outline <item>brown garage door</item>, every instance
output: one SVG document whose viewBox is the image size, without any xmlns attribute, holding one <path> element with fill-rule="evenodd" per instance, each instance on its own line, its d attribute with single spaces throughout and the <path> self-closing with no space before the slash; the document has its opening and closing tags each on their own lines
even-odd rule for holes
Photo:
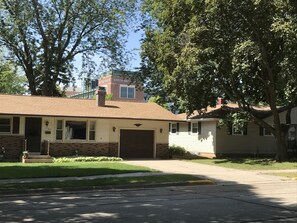
<svg viewBox="0 0 297 223">
<path fill-rule="evenodd" d="M 120 157 L 125 158 L 153 158 L 154 150 L 154 131 L 150 130 L 120 130 Z"/>
</svg>

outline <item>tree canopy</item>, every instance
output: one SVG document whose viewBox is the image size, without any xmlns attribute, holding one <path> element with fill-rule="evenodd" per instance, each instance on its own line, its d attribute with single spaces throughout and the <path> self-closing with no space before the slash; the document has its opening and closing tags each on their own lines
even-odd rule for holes
<svg viewBox="0 0 297 223">
<path fill-rule="evenodd" d="M 215 0 L 211 1 L 199 0 L 146 0 L 143 5 L 144 12 L 151 17 L 146 26 L 146 36 L 143 42 L 142 60 L 144 69 L 151 67 L 162 74 L 162 82 L 167 92 L 183 100 L 187 110 L 190 114 L 193 110 L 204 108 L 209 105 L 215 105 L 216 99 L 220 97 L 238 104 L 239 110 L 248 114 L 250 119 L 271 131 L 275 137 L 278 147 L 277 156 L 278 160 L 286 159 L 284 136 L 285 129 L 280 122 L 278 110 L 278 106 L 285 106 L 289 108 L 297 105 L 297 13 L 297 2 L 292 0 L 285 1 L 277 0 Z M 268 123 L 259 118 L 254 111 L 253 105 L 267 104 L 272 112 L 274 123 Z"/>
<path fill-rule="evenodd" d="M 25 76 L 18 75 L 17 70 L 17 66 L 11 61 L 7 61 L 0 57 L 0 93 L 7 94 L 25 94 L 27 90 L 26 85 L 27 81 Z"/>
<path fill-rule="evenodd" d="M 57 85 L 63 85 L 67 86 L 73 79 L 73 61 L 77 55 L 81 55 L 85 71 L 88 67 L 92 72 L 91 60 L 94 55 L 100 55 L 107 64 L 112 67 L 123 66 L 125 62 L 125 55 L 123 45 L 126 32 L 127 19 L 131 17 L 135 4 L 135 0 L 62 0 L 32 0 L 28 1 L 10 0 L 0 0 L 0 44 L 6 47 L 14 57 L 18 65 L 21 66 L 25 73 L 29 83 L 29 89 L 32 95 L 40 94 L 49 96 L 58 95 Z"/>
</svg>

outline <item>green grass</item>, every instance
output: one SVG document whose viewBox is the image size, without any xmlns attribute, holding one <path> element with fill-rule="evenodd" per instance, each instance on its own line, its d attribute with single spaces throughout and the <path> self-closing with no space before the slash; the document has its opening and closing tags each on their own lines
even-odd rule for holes
<svg viewBox="0 0 297 223">
<path fill-rule="evenodd" d="M 292 178 L 296 178 L 297 180 L 297 171 L 295 172 L 281 172 L 275 173 L 271 172 L 273 173 L 267 173 L 269 174 L 278 176 Z"/>
<path fill-rule="evenodd" d="M 286 162 L 278 163 L 271 159 L 260 159 L 240 158 L 230 158 L 226 159 L 201 159 L 189 160 L 189 161 L 202 164 L 214 165 L 217 166 L 229 168 L 244 170 L 280 170 L 293 169 L 297 169 L 297 162 Z"/>
<path fill-rule="evenodd" d="M 113 174 L 119 174 L 137 172 L 150 172 L 155 171 L 148 168 L 131 165 L 126 164 L 118 162 L 84 162 L 62 163 L 39 164 L 35 163 L 34 164 L 24 163 L 0 163 L 0 179 L 6 179 L 29 178 L 38 178 L 53 177 L 88 176 L 96 175 Z"/>
<path fill-rule="evenodd" d="M 148 176 L 140 177 L 134 177 L 116 178 L 118 177 L 92 180 L 81 180 L 71 181 L 57 182 L 59 181 L 51 182 L 21 183 L 15 184 L 17 183 L 11 184 L 0 184 L 0 192 L 11 191 L 20 191 L 30 189 L 39 189 L 58 188 L 62 189 L 73 188 L 71 189 L 86 187 L 92 187 L 124 185 L 128 186 L 143 185 L 149 185 L 165 183 L 182 182 L 186 182 L 188 181 L 197 183 L 202 185 L 205 184 L 212 184 L 212 182 L 208 180 L 202 180 L 196 177 L 191 175 L 175 174 L 169 175 Z"/>
</svg>

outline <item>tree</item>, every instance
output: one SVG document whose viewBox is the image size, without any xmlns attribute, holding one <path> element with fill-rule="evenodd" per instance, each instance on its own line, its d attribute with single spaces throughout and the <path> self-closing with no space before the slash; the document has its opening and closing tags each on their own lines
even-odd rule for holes
<svg viewBox="0 0 297 223">
<path fill-rule="evenodd" d="M 15 64 L 14 64 L 10 61 L 2 61 L 2 59 L 1 58 L 0 65 L 0 93 L 9 94 L 25 94 L 26 92 L 26 78 L 25 76 L 21 76 L 17 74 L 17 68 Z"/>
<path fill-rule="evenodd" d="M 77 55 L 81 55 L 85 67 L 90 64 L 94 55 L 101 55 L 106 63 L 112 67 L 124 65 L 124 49 L 123 47 L 125 31 L 127 20 L 132 14 L 134 9 L 134 0 L 65 0 L 61 1 L 55 0 L 30 0 L 26 1 L 12 0 L 0 0 L 0 44 L 4 45 L 11 53 L 15 58 L 19 66 L 21 66 L 25 73 L 29 83 L 29 89 L 33 95 L 43 95 L 52 96 L 58 94 L 57 86 L 61 84 L 67 86 L 73 79 L 73 61 Z"/>
<path fill-rule="evenodd" d="M 190 113 L 194 110 L 200 110 L 208 105 L 214 105 L 218 96 L 236 103 L 239 107 L 238 111 L 248 115 L 249 119 L 272 132 L 276 140 L 278 149 L 276 155 L 278 161 L 287 160 L 285 137 L 286 128 L 281 125 L 279 114 L 279 106 L 291 108 L 297 105 L 297 57 L 296 53 L 297 47 L 297 2 L 292 0 L 287 1 L 273 0 L 215 0 L 211 1 L 195 0 L 186 0 L 182 1 L 174 0 L 145 0 L 143 7 L 145 12 L 151 16 L 151 23 L 146 26 L 148 35 L 144 40 L 143 45 L 154 42 L 154 47 L 145 49 L 143 53 L 144 62 L 148 61 L 164 75 L 163 82 L 167 92 L 183 99 L 188 112 Z M 272 124 L 266 122 L 259 117 L 254 106 L 265 103 L 270 107 L 273 118 Z"/>
</svg>

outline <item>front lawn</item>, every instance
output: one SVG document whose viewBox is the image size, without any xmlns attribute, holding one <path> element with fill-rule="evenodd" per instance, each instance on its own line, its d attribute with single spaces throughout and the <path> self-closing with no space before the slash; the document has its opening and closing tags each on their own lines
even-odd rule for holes
<svg viewBox="0 0 297 223">
<path fill-rule="evenodd" d="M 278 163 L 271 159 L 261 159 L 241 158 L 228 158 L 224 159 L 201 159 L 189 160 L 189 161 L 201 164 L 213 165 L 222 167 L 238 169 L 243 170 L 280 170 L 293 169 L 297 169 L 297 162 L 286 162 Z"/>
<path fill-rule="evenodd" d="M 85 176 L 99 175 L 112 174 L 119 174 L 137 172 L 150 172 L 155 171 L 148 168 L 130 165 L 118 162 L 81 162 L 59 163 L 51 163 L 47 164 L 43 163 L 36 163 L 32 164 L 26 163 L 0 163 L 0 179 L 6 179 L 29 178 L 34 178 L 57 177 L 62 177 Z"/>
<path fill-rule="evenodd" d="M 138 177 L 128 177 L 120 178 L 116 177 L 91 180 L 78 180 L 64 181 L 44 182 L 28 183 L 0 184 L 0 192 L 11 191 L 21 191 L 29 189 L 52 189 L 54 188 L 65 189 L 69 188 L 74 189 L 95 187 L 110 186 L 122 185 L 129 186 L 137 186 L 135 185 L 147 186 L 156 184 L 161 185 L 165 183 L 193 183 L 196 185 L 205 185 L 214 184 L 208 180 L 203 180 L 191 175 L 175 174 L 169 175 L 148 176 Z"/>
</svg>

